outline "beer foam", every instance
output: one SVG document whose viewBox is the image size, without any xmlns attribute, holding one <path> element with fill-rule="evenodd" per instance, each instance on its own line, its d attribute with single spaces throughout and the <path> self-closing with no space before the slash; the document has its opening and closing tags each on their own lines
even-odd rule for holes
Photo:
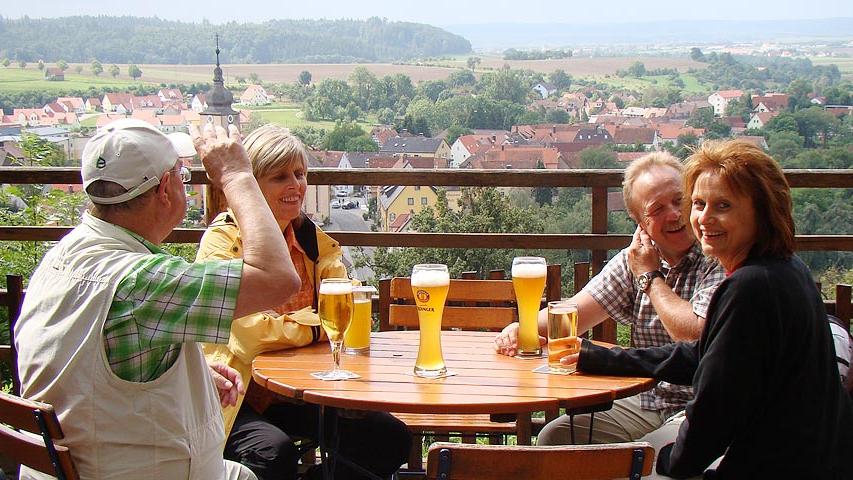
<svg viewBox="0 0 853 480">
<path fill-rule="evenodd" d="M 523 278 L 534 278 L 545 277 L 547 272 L 547 267 L 543 264 L 517 264 L 512 266 L 512 270 L 511 273 L 512 277 Z"/>
<path fill-rule="evenodd" d="M 351 283 L 321 283 L 319 293 L 323 295 L 342 295 L 351 294 L 353 287 Z"/>
<path fill-rule="evenodd" d="M 411 285 L 419 287 L 436 287 L 449 285 L 449 275 L 447 272 L 431 270 L 419 270 L 421 271 L 414 272 L 411 278 Z"/>
</svg>

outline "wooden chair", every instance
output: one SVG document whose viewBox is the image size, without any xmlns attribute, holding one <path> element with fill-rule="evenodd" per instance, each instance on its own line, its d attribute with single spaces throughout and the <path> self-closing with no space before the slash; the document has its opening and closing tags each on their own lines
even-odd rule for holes
<svg viewBox="0 0 853 480">
<path fill-rule="evenodd" d="M 507 325 L 517 320 L 516 302 L 511 280 L 506 280 L 503 269 L 489 272 L 487 280 L 477 280 L 473 272 L 465 272 L 462 279 L 451 279 L 450 286 L 442 320 L 442 329 L 449 329 L 499 331 Z M 474 443 L 477 436 L 487 436 L 492 444 L 501 442 L 504 435 L 516 435 L 520 444 L 530 445 L 533 431 L 533 424 L 530 416 L 471 414 L 447 415 L 431 415 L 395 413 L 396 417 L 407 424 L 413 436 L 413 446 L 408 465 L 410 470 L 422 470 L 422 443 L 424 434 L 433 434 L 438 440 L 448 439 L 451 434 L 461 436 L 463 442 Z M 380 330 L 403 329 L 417 329 L 419 324 L 409 277 L 396 277 L 381 280 L 379 286 L 379 305 Z M 544 303 L 560 299 L 561 279 L 561 265 L 548 265 Z M 558 412 L 546 412 L 546 420 L 556 418 Z"/>
<path fill-rule="evenodd" d="M 64 437 L 59 422 L 51 405 L 24 399 L 13 395 L 0 392 L 0 451 L 13 460 L 41 472 L 55 476 L 60 480 L 74 480 L 79 478 L 71 456 L 67 447 L 57 445 L 53 442 Z"/>
<path fill-rule="evenodd" d="M 0 345 L 0 362 L 4 362 L 9 366 L 12 382 L 12 393 L 16 394 L 20 394 L 20 380 L 18 376 L 17 365 L 17 353 L 14 346 L 14 327 L 20 314 L 22 304 L 24 299 L 23 280 L 20 275 L 6 275 L 7 283 L 7 287 L 6 291 L 0 291 L 0 307 L 6 307 L 8 311 L 10 345 Z"/>
<path fill-rule="evenodd" d="M 654 449 L 645 442 L 594 445 L 546 447 L 479 445 L 446 443 L 435 443 L 429 448 L 426 479 L 459 480 L 487 479 L 494 480 L 550 480 L 560 478 L 570 478 L 574 480 L 591 480 L 625 478 L 635 480 L 651 473 L 654 456 Z"/>
</svg>

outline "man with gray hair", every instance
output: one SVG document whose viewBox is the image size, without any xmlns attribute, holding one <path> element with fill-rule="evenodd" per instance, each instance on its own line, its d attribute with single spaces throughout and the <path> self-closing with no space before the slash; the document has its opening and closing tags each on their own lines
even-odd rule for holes
<svg viewBox="0 0 853 480">
<path fill-rule="evenodd" d="M 157 247 L 186 215 L 185 183 L 190 179 L 178 156 L 191 153 L 145 122 L 130 119 L 116 121 L 103 128 L 87 143 L 82 156 L 82 182 L 92 205 L 80 224 L 47 253 L 32 276 L 15 333 L 23 397 L 53 404 L 66 434 L 62 444 L 69 447 L 81 478 L 162 479 L 256 478 L 246 467 L 222 460 L 224 435 L 219 403 L 233 404 L 244 385 L 237 372 L 224 365 L 207 365 L 197 342 L 225 343 L 229 338 L 232 319 L 278 305 L 300 289 L 300 282 L 275 221 L 252 174 L 250 163 L 235 128 L 229 133 L 207 124 L 202 137 L 194 130 L 195 144 L 212 184 L 221 188 L 244 229 L 244 259 L 190 263 Z M 34 472 L 24 470 L 20 478 L 34 478 Z"/>
<path fill-rule="evenodd" d="M 609 317 L 632 326 L 632 341 L 635 347 L 647 347 L 697 339 L 701 333 L 709 301 L 714 290 L 725 276 L 716 262 L 704 257 L 682 214 L 682 165 L 677 159 L 667 153 L 650 153 L 633 162 L 624 172 L 623 193 L 628 212 L 638 225 L 630 245 L 619 253 L 572 299 L 578 306 L 578 332 L 585 332 Z M 592 443 L 606 443 L 634 441 L 661 427 L 668 418 L 683 409 L 692 396 L 691 388 L 661 382 L 651 391 L 615 401 L 612 409 L 595 415 L 592 433 Z M 537 438 L 537 445 L 555 445 L 572 443 L 569 416 L 563 416 L 547 424 Z M 514 356 L 517 351 L 518 324 L 513 322 L 495 338 L 496 351 Z M 590 415 L 578 415 L 573 422 L 585 433 L 590 424 Z M 539 318 L 539 332 L 545 334 L 547 316 L 544 309 Z M 576 443 L 586 443 L 587 435 L 577 435 Z"/>
</svg>

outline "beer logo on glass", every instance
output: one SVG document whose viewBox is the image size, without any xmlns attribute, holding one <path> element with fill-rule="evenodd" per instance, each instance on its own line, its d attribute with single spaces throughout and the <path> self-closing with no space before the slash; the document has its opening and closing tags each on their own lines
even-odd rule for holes
<svg viewBox="0 0 853 480">
<path fill-rule="evenodd" d="M 424 290 L 418 290 L 416 295 L 418 300 L 419 301 L 425 303 L 429 301 L 430 297 L 430 293 Z"/>
</svg>

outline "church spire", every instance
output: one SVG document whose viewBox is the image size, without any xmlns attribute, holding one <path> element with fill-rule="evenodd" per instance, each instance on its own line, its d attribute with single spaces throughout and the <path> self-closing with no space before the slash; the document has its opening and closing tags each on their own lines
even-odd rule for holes
<svg viewBox="0 0 853 480">
<path fill-rule="evenodd" d="M 220 64 L 220 53 L 219 38 L 218 33 L 215 35 L 216 45 L 216 66 L 214 69 L 213 88 L 207 94 L 207 101 L 208 109 L 201 114 L 203 115 L 232 116 L 238 113 L 232 109 L 233 99 L 233 94 L 224 87 L 224 79 L 222 70 Z"/>
</svg>

